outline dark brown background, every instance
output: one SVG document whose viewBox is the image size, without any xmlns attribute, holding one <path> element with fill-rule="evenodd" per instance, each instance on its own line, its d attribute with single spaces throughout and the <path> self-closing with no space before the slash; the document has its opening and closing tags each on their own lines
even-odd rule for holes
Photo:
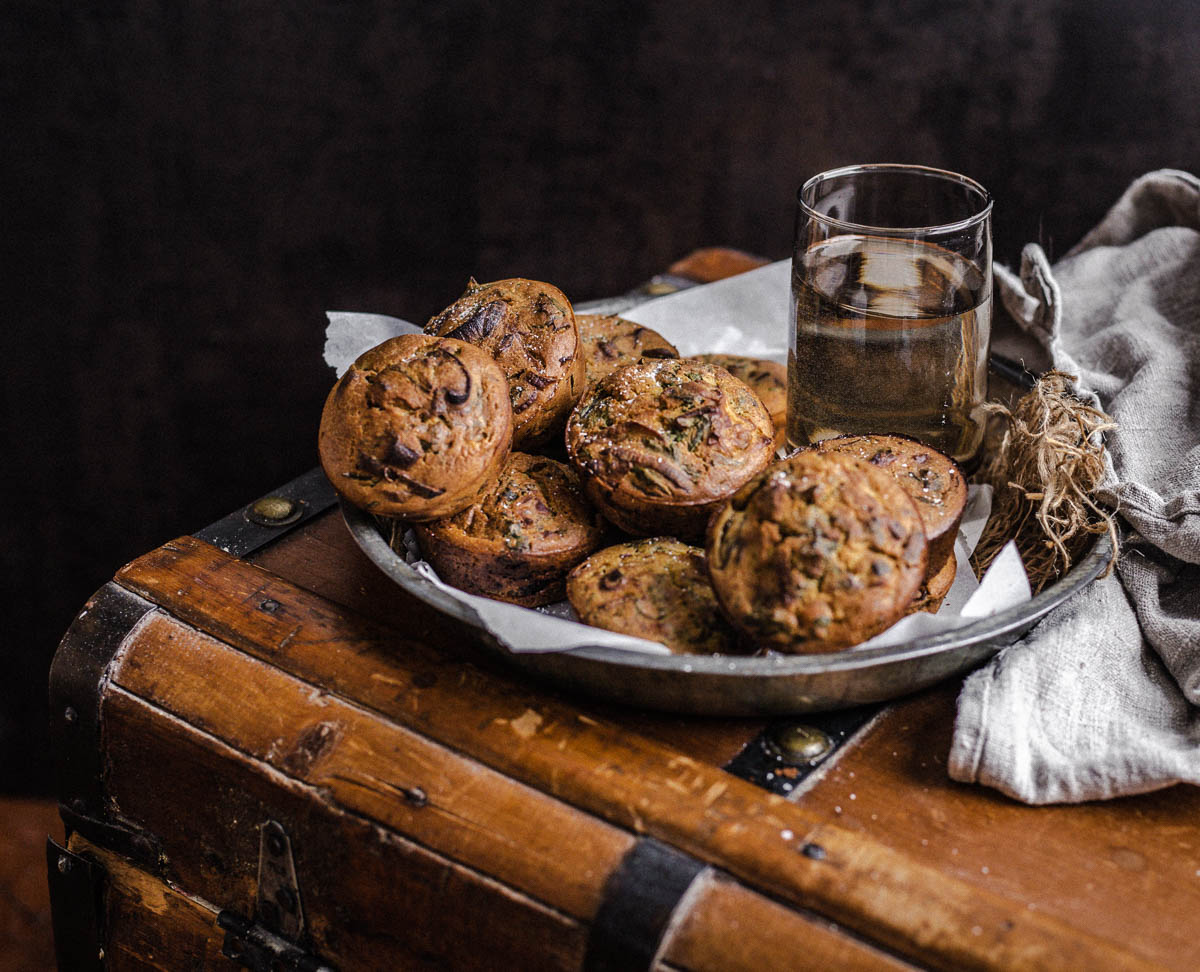
<svg viewBox="0 0 1200 972">
<path fill-rule="evenodd" d="M 689 0 L 534 3 L 145 2 L 9 3 L 0 8 L 3 99 L 8 130 L 3 152 L 5 312 L 3 587 L 6 593 L 5 675 L 0 693 L 0 777 L 9 791 L 45 790 L 45 674 L 55 644 L 84 600 L 125 561 L 172 537 L 198 528 L 314 465 L 316 419 L 331 377 L 321 360 L 325 308 L 377 310 L 421 321 L 457 296 L 467 277 L 539 276 L 581 300 L 624 291 L 698 245 L 725 244 L 779 258 L 789 252 L 794 188 L 810 173 L 857 161 L 918 161 L 967 172 L 994 190 L 996 259 L 1013 263 L 1026 240 L 1062 255 L 1136 176 L 1155 167 L 1200 169 L 1200 6 L 1188 0 L 1018 0 L 699 3 Z"/>
</svg>

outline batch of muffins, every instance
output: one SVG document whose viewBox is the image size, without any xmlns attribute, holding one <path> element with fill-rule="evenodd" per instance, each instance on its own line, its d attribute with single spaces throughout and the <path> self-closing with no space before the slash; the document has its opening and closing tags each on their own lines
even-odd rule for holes
<svg viewBox="0 0 1200 972">
<path fill-rule="evenodd" d="M 657 641 L 679 654 L 830 653 L 859 644 L 913 611 L 935 611 L 955 578 L 954 540 L 968 494 L 964 478 L 952 460 L 914 440 L 888 434 L 829 438 L 779 458 L 785 452 L 786 372 L 778 363 L 728 355 L 681 356 L 659 333 L 617 316 L 577 315 L 561 290 L 524 278 L 481 284 L 471 280 L 465 293 L 417 333 L 393 338 L 362 354 L 336 383 L 323 409 L 318 443 L 323 470 L 343 499 L 372 514 L 411 527 L 423 554 L 445 582 L 470 592 L 531 608 L 567 599 L 585 624 Z"/>
</svg>

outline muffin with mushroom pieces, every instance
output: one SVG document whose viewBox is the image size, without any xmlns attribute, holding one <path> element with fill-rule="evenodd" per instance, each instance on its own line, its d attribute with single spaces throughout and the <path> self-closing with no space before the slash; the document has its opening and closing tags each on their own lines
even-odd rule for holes
<svg viewBox="0 0 1200 972">
<path fill-rule="evenodd" d="M 779 449 L 786 444 L 787 380 L 787 370 L 784 365 L 771 360 L 728 354 L 702 354 L 693 357 L 697 360 L 721 366 L 750 387 L 763 403 L 771 417 L 775 432 L 775 448 Z"/>
<path fill-rule="evenodd" d="M 605 547 L 577 566 L 567 577 L 567 596 L 578 617 L 586 624 L 661 643 L 677 654 L 715 654 L 744 653 L 737 634 L 721 614 L 704 565 L 704 551 L 673 538 L 656 537 Z"/>
<path fill-rule="evenodd" d="M 552 603 L 563 598 L 566 573 L 601 544 L 604 523 L 583 494 L 577 473 L 567 465 L 548 458 L 513 452 L 493 485 L 475 503 L 452 517 L 415 526 L 414 531 L 421 551 L 444 581 L 469 592 L 529 607 Z"/>
<path fill-rule="evenodd" d="M 952 548 L 948 555 L 944 556 L 940 562 L 931 562 L 927 568 L 926 575 L 921 585 L 907 609 L 907 613 L 925 612 L 935 614 L 939 611 L 954 582 L 957 572 L 957 558 Z"/>
<path fill-rule="evenodd" d="M 679 356 L 676 348 L 656 331 L 615 315 L 600 315 L 580 314 L 576 316 L 586 368 L 586 387 L 590 387 L 601 379 L 619 368 L 645 358 L 675 358 Z"/>
<path fill-rule="evenodd" d="M 506 378 L 496 362 L 481 349 L 458 340 L 411 334 L 390 339 L 360 355 L 334 386 L 325 403 L 320 424 L 318 445 L 321 464 L 334 489 L 347 501 L 374 514 L 417 521 L 449 516 L 470 505 L 497 475 L 509 452 L 512 434 L 512 415 Z"/>
<path fill-rule="evenodd" d="M 809 447 L 819 452 L 840 452 L 855 456 L 892 475 L 913 501 L 922 519 L 928 544 L 931 573 L 942 570 L 948 557 L 953 557 L 953 548 L 968 496 L 967 482 L 959 467 L 951 458 L 911 437 L 893 434 L 885 435 L 841 435 L 823 440 Z"/>
<path fill-rule="evenodd" d="M 545 282 L 514 278 L 482 284 L 472 279 L 463 295 L 426 324 L 425 333 L 459 339 L 476 345 L 495 358 L 507 378 L 514 420 L 513 447 L 528 449 L 540 445 L 561 432 L 563 423 L 585 386 L 585 364 L 580 350 L 578 329 L 570 302 L 559 289 Z"/>
<path fill-rule="evenodd" d="M 821 453 L 805 450 L 768 468 L 741 489 L 710 522 L 706 547 L 708 569 L 718 600 L 726 616 L 754 642 L 788 653 L 836 652 L 872 637 L 902 617 L 921 585 L 927 565 L 927 548 L 921 520 L 910 498 L 891 476 L 868 463 L 843 453 Z"/>
<path fill-rule="evenodd" d="M 766 408 L 747 386 L 717 366 L 681 359 L 643 360 L 613 372 L 585 393 L 568 420 L 566 436 L 568 456 L 583 474 L 588 495 L 610 521 L 626 532 L 644 536 L 667 534 L 688 538 L 702 536 L 709 516 L 748 479 L 767 465 L 773 451 L 773 429 Z"/>
</svg>

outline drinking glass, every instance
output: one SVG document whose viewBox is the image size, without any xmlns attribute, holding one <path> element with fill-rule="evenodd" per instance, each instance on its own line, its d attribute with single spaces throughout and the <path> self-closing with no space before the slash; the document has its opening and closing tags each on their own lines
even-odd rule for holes
<svg viewBox="0 0 1200 972">
<path fill-rule="evenodd" d="M 980 407 L 986 395 L 992 300 L 991 196 L 978 182 L 948 171 L 913 165 L 860 165 L 828 171 L 810 179 L 799 189 L 793 257 L 788 372 L 788 440 L 795 447 L 843 433 L 897 433 L 911 436 L 967 465 L 976 457 L 984 435 Z"/>
</svg>

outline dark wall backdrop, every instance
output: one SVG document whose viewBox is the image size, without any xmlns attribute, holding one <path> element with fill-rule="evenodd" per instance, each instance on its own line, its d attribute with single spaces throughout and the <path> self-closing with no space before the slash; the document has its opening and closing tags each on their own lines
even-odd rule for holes
<svg viewBox="0 0 1200 972">
<path fill-rule="evenodd" d="M 3 185 L 5 515 L 0 539 L 6 607 L 0 700 L 0 779 L 8 790 L 46 790 L 45 681 L 50 654 L 78 608 L 124 562 L 174 536 L 194 530 L 314 465 L 318 409 L 333 378 L 321 361 L 325 308 L 376 310 L 421 321 L 455 297 L 468 277 L 534 276 L 554 282 L 578 301 L 624 291 L 697 246 L 723 243 L 777 258 L 789 252 L 794 188 L 819 169 L 861 161 L 917 161 L 967 172 L 994 190 L 996 259 L 1012 263 L 1029 240 L 1061 256 L 1136 176 L 1155 167 L 1200 169 L 1200 5 L 1188 0 L 972 0 L 960 2 L 610 0 L 603 3 L 252 2 L 115 0 L 55 4 L 10 0 L 0 10 L 4 112 Z"/>
</svg>

